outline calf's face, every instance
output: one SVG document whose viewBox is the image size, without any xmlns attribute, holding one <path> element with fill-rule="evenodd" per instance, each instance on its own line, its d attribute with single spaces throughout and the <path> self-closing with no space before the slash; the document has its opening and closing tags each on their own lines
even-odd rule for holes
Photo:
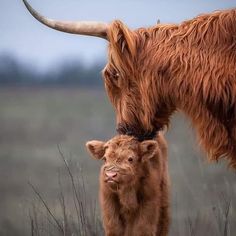
<svg viewBox="0 0 236 236">
<path fill-rule="evenodd" d="M 91 155 L 96 159 L 103 160 L 104 163 L 101 169 L 101 180 L 104 185 L 108 187 L 114 191 L 118 190 L 121 186 L 130 186 L 134 187 L 138 185 L 139 181 L 146 174 L 145 170 L 158 150 L 158 146 L 156 141 L 151 140 L 140 142 L 134 138 L 129 136 L 123 135 L 118 135 L 113 138 L 107 142 L 103 142 L 94 140 L 86 143 L 86 146 Z"/>
</svg>

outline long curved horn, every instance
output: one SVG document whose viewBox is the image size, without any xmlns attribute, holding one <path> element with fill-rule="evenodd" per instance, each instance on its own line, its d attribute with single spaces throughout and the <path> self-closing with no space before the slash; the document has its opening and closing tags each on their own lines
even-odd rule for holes
<svg viewBox="0 0 236 236">
<path fill-rule="evenodd" d="M 27 0 L 23 0 L 24 3 L 26 7 L 32 15 L 34 17 L 43 24 L 53 29 L 64 32 L 83 35 L 94 36 L 102 38 L 108 40 L 107 36 L 108 24 L 100 22 L 86 21 L 73 22 L 63 21 L 58 21 L 50 19 L 48 19 L 45 17 L 39 14 L 36 10 L 31 7 Z"/>
</svg>

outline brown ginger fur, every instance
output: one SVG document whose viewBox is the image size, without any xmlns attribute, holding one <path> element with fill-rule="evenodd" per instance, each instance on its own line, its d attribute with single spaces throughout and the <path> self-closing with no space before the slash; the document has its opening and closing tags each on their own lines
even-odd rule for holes
<svg viewBox="0 0 236 236">
<path fill-rule="evenodd" d="M 110 26 L 108 34 L 109 38 L 109 61 L 104 70 L 105 87 L 116 112 L 119 133 L 131 133 L 137 136 L 157 130 L 169 124 L 170 117 L 177 110 L 181 110 L 189 117 L 198 134 L 199 142 L 208 154 L 210 160 L 218 160 L 223 157 L 227 158 L 231 166 L 236 168 L 236 8 L 202 15 L 179 24 L 159 24 L 150 28 L 143 28 L 133 31 L 129 30 L 121 21 L 114 21 Z"/>
<path fill-rule="evenodd" d="M 139 142 L 135 138 L 125 135 L 117 136 L 105 143 L 97 141 L 91 141 L 87 143 L 87 147 L 91 154 L 98 159 L 107 159 L 101 169 L 100 176 L 100 200 L 103 217 L 103 223 L 106 236 L 164 236 L 168 235 L 169 223 L 169 179 L 167 165 L 167 146 L 163 136 L 160 133 L 155 140 Z M 108 179 L 107 173 L 118 174 L 113 178 Z M 111 179 L 115 181 L 108 182 Z"/>
</svg>

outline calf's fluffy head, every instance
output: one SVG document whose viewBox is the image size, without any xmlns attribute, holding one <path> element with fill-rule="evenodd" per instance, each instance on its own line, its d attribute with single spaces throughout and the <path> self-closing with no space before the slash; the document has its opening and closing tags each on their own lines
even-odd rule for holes
<svg viewBox="0 0 236 236">
<path fill-rule="evenodd" d="M 150 166 L 157 168 L 159 162 L 157 157 L 159 156 L 157 152 L 160 152 L 157 141 L 153 140 L 147 140 L 140 143 L 136 138 L 125 135 L 119 135 L 106 142 L 97 141 L 95 140 L 87 142 L 86 146 L 91 155 L 96 159 L 103 160 L 104 163 L 101 169 L 101 180 L 104 185 L 115 191 L 119 189 L 122 186 L 128 185 L 134 187 L 138 185 L 141 179 L 147 175 L 148 170 L 150 170 Z"/>
</svg>

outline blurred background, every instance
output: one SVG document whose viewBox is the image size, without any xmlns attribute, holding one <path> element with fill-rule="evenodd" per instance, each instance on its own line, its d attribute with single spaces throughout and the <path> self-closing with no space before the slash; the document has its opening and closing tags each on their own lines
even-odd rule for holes
<svg viewBox="0 0 236 236">
<path fill-rule="evenodd" d="M 76 205 L 74 200 L 76 196 L 68 167 L 75 178 L 75 185 L 84 201 L 91 199 L 85 205 L 99 216 L 99 210 L 93 206 L 98 198 L 98 178 L 100 164 L 90 158 L 86 152 L 84 144 L 87 140 L 96 139 L 106 140 L 115 135 L 115 116 L 104 90 L 101 72 L 106 63 L 106 41 L 98 38 L 71 35 L 54 31 L 38 23 L 26 10 L 21 0 L 1 0 L 0 5 L 0 235 L 58 235 L 52 233 L 51 228 L 57 228 L 56 223 L 45 208 L 36 192 L 42 197 L 56 218 L 61 222 L 72 221 L 71 225 L 76 224 Z M 171 126 L 166 135 L 169 146 L 169 164 L 171 179 L 171 213 L 172 221 L 170 235 L 236 235 L 236 174 L 228 169 L 225 162 L 207 164 L 205 156 L 198 147 L 193 130 L 183 115 L 178 114 L 173 117 Z M 147 1 L 137 0 L 118 1 L 112 0 L 88 1 L 76 0 L 28 0 L 32 6 L 47 17 L 64 20 L 95 20 L 109 22 L 115 19 L 120 19 L 133 29 L 153 25 L 159 20 L 163 23 L 177 23 L 203 13 L 221 9 L 236 7 L 236 0 L 213 1 L 175 0 L 151 0 Z M 76 228 L 76 234 L 92 235 L 92 233 L 82 233 Z M 65 196 L 66 207 L 61 206 Z M 63 215 L 65 207 L 68 213 Z M 102 234 L 99 230 L 94 235 Z M 29 183 L 35 187 L 37 191 L 32 188 Z"/>
</svg>

